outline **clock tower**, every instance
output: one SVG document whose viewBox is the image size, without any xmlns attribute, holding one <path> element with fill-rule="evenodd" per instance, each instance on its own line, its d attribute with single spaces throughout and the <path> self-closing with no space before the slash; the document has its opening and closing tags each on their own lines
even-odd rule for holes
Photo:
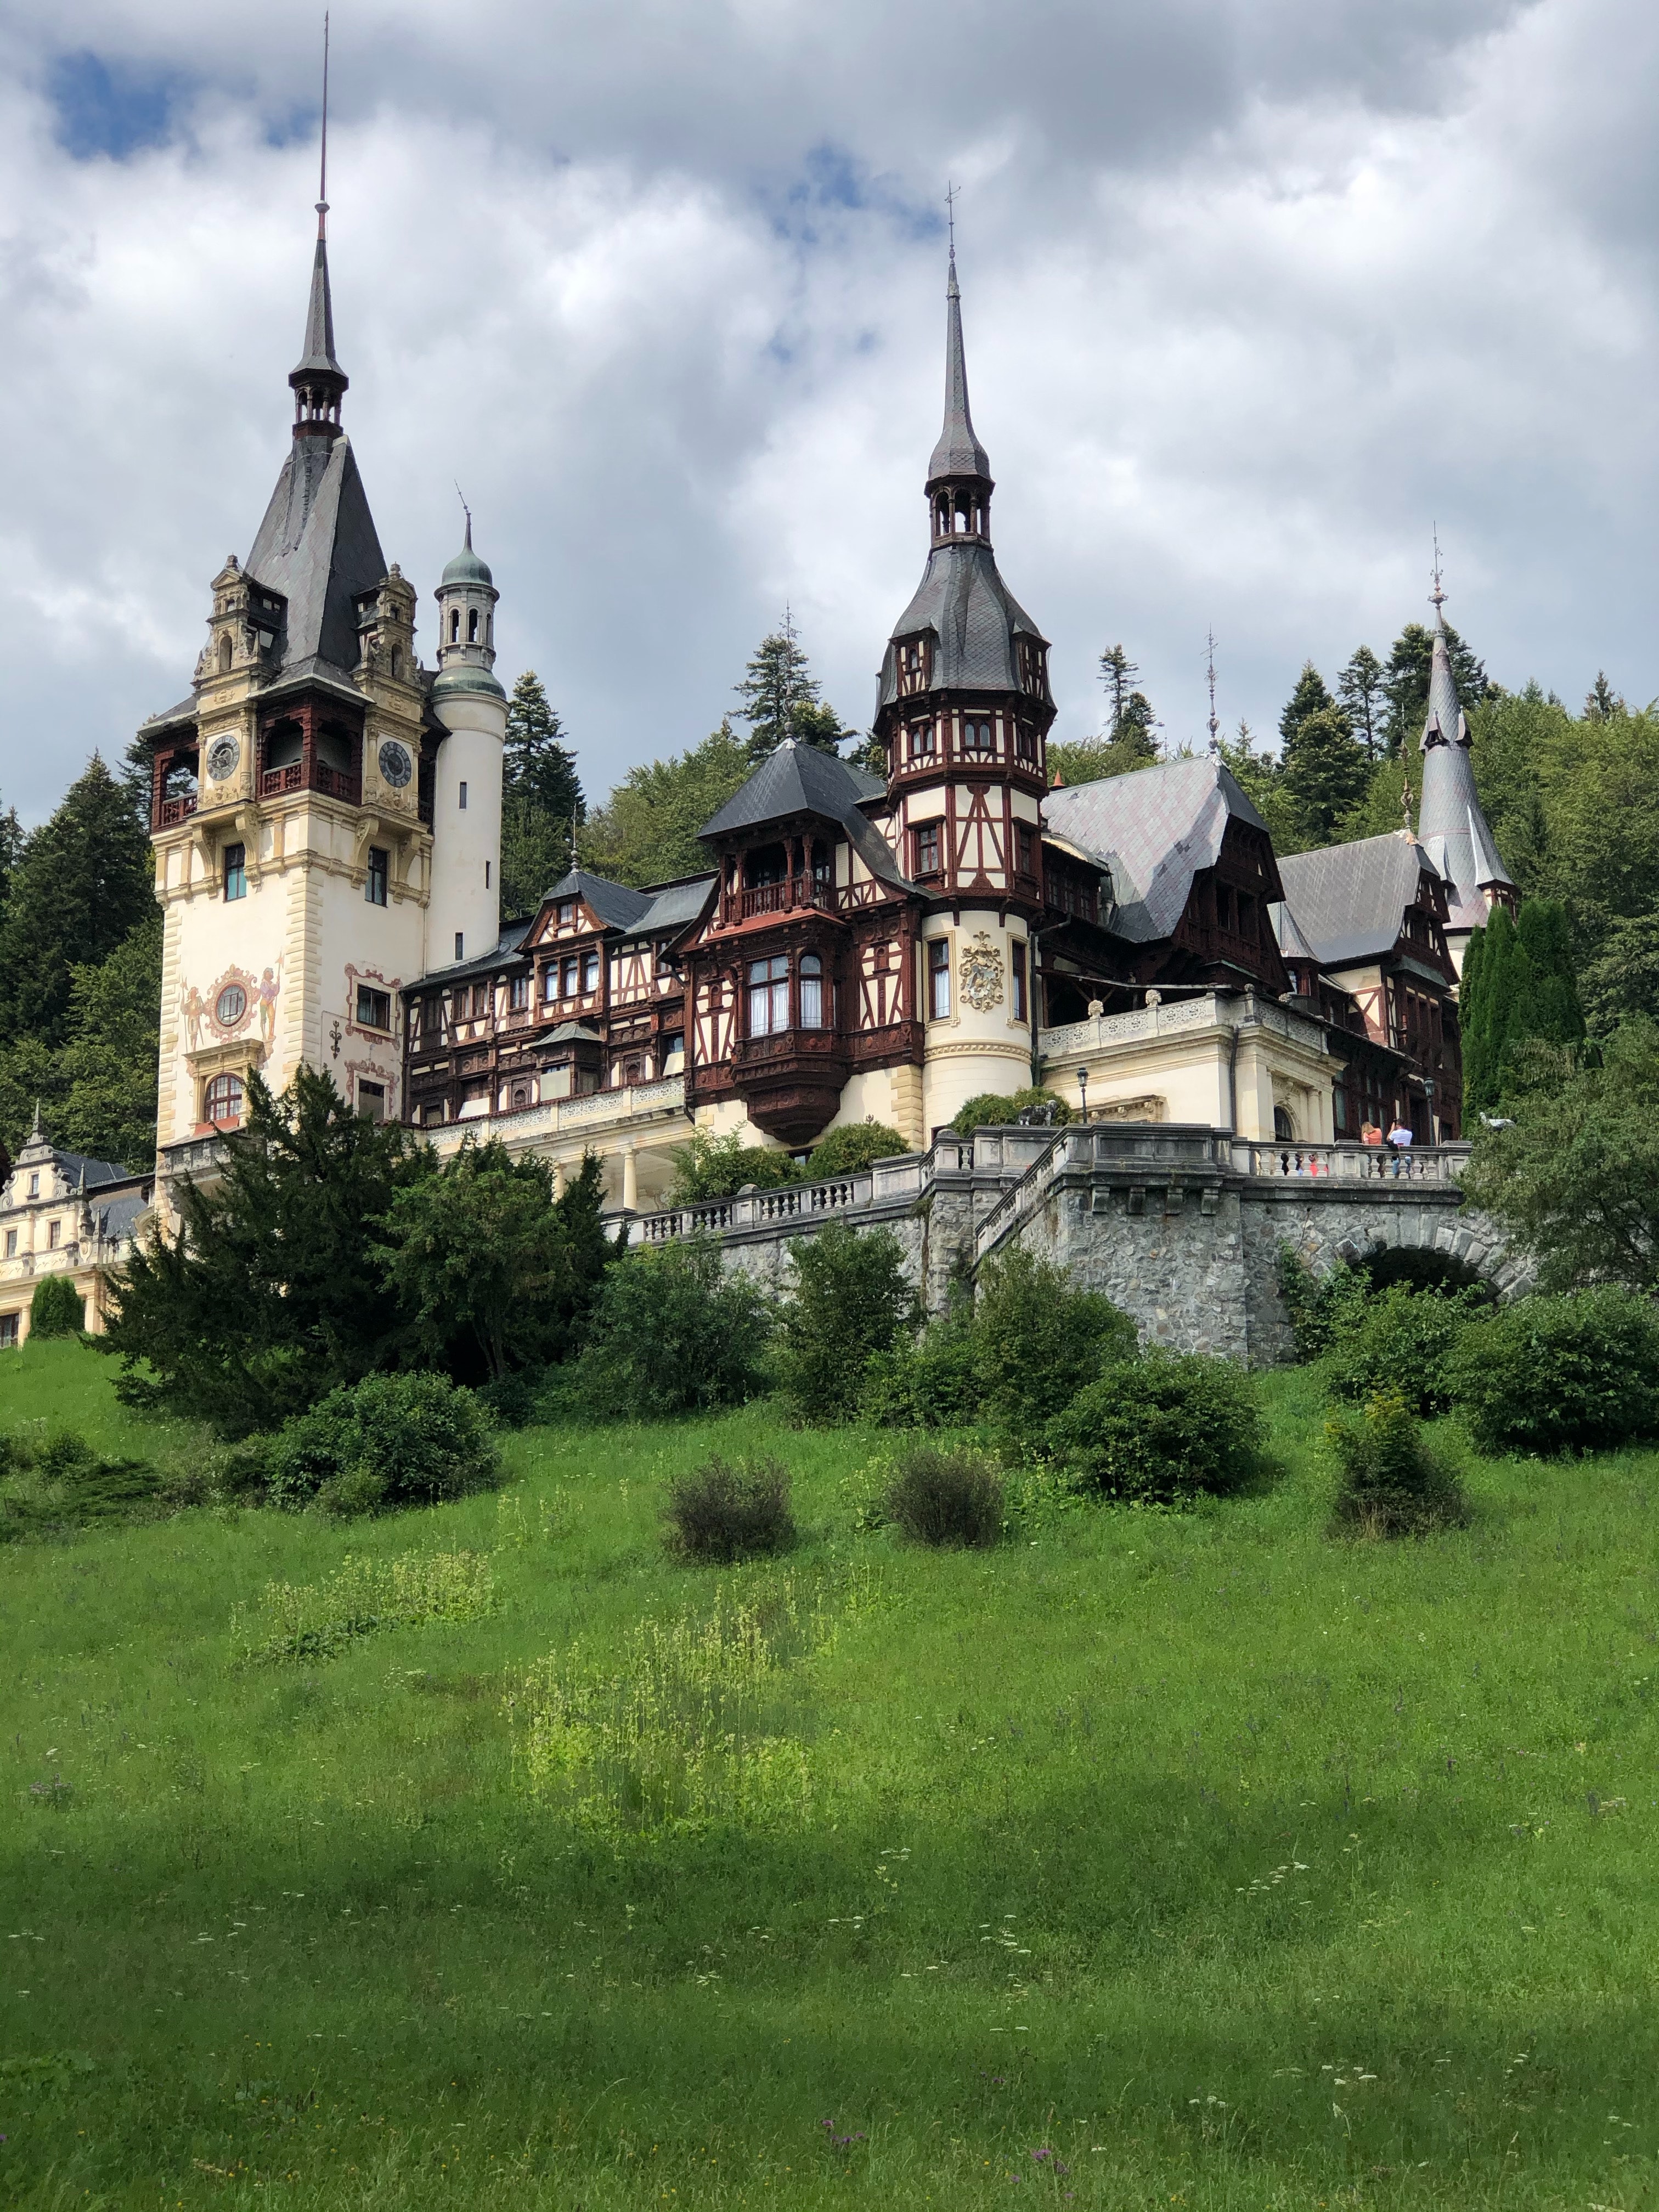
<svg viewBox="0 0 1659 2212">
<path fill-rule="evenodd" d="M 302 358 L 289 377 L 295 410 L 289 450 L 246 560 L 230 556 L 213 581 L 207 638 L 188 696 L 140 732 L 153 761 L 152 821 L 156 895 L 165 914 L 158 1139 L 162 1172 L 190 1162 L 196 1141 L 240 1123 L 252 1073 L 281 1091 L 302 1060 L 330 1073 L 346 1102 L 376 1117 L 402 1114 L 401 987 L 424 972 L 433 878 L 434 810 L 444 754 L 454 743 L 415 654 L 416 591 L 383 555 L 340 408 L 349 380 L 336 357 L 324 205 L 320 205 Z M 495 805 L 498 836 L 501 745 L 496 742 Z"/>
</svg>

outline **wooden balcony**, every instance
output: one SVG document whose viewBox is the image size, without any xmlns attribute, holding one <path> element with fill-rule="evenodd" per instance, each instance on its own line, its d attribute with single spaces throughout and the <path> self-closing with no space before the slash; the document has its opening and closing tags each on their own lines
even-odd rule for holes
<svg viewBox="0 0 1659 2212">
<path fill-rule="evenodd" d="M 770 884 L 739 888 L 722 900 L 720 924 L 728 927 L 761 917 L 803 909 L 831 912 L 836 910 L 839 897 L 833 884 L 806 874 L 800 874 Z"/>
<path fill-rule="evenodd" d="M 304 760 L 262 771 L 258 782 L 261 798 L 282 797 L 307 789 L 354 806 L 362 804 L 362 782 L 360 775 L 335 769 L 319 761 L 312 761 L 308 781 Z"/>
</svg>

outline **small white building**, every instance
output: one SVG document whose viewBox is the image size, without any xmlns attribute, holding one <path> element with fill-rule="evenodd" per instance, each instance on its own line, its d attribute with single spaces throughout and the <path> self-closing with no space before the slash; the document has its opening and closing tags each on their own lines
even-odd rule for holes
<svg viewBox="0 0 1659 2212">
<path fill-rule="evenodd" d="M 68 1275 L 82 1299 L 85 1328 L 100 1334 L 104 1326 L 103 1271 L 125 1259 L 150 1214 L 155 1181 L 153 1173 L 136 1174 L 122 1166 L 56 1147 L 45 1135 L 38 1107 L 32 1132 L 0 1189 L 0 1348 L 17 1346 L 28 1336 L 30 1306 L 35 1288 L 46 1274 Z"/>
</svg>

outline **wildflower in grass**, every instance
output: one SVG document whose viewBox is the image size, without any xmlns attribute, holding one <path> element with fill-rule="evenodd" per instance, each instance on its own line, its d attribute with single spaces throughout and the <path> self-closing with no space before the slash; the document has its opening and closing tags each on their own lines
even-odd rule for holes
<svg viewBox="0 0 1659 2212">
<path fill-rule="evenodd" d="M 233 1617 L 233 1638 L 245 1660 L 265 1662 L 332 1658 L 356 1639 L 382 1631 L 433 1622 L 459 1624 L 485 1618 L 496 1608 L 493 1574 L 488 1555 L 468 1551 L 403 1554 L 380 1560 L 346 1555 L 337 1572 L 318 1585 L 267 1584 L 255 1621 L 251 1623 L 239 1607 Z"/>
</svg>

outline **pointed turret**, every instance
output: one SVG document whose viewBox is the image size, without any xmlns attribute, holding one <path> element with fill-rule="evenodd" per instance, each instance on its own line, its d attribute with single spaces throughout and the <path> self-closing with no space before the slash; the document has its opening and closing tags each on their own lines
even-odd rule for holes
<svg viewBox="0 0 1659 2212">
<path fill-rule="evenodd" d="M 969 495 L 981 493 L 982 531 L 988 523 L 988 500 L 994 486 L 988 458 L 974 429 L 971 421 L 961 313 L 961 298 L 952 246 L 950 255 L 947 289 L 947 349 L 944 425 L 930 460 L 927 489 L 935 499 L 937 534 L 948 535 L 961 526 L 950 503 L 942 503 L 936 495 L 958 489 Z"/>
<path fill-rule="evenodd" d="M 1432 600 L 1435 614 L 1428 710 L 1421 738 L 1422 762 L 1419 839 L 1446 884 L 1449 910 L 1447 940 L 1460 973 L 1469 936 L 1485 923 L 1494 903 L 1515 903 L 1514 884 L 1500 858 L 1476 789 L 1467 721 L 1459 703 L 1443 613 L 1444 597 L 1437 569 Z"/>
<path fill-rule="evenodd" d="M 340 403 L 349 381 L 336 357 L 325 226 L 327 202 L 318 202 L 319 222 L 302 356 L 288 380 L 295 394 L 295 437 L 319 436 L 331 441 L 340 434 Z"/>
</svg>

